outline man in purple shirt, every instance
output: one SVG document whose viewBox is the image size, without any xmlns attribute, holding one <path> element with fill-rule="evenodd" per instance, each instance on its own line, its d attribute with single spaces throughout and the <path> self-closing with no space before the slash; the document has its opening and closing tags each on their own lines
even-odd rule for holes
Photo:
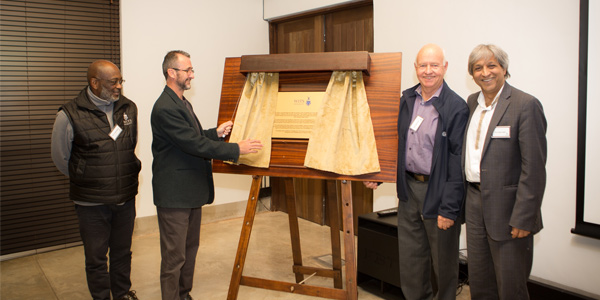
<svg viewBox="0 0 600 300">
<path fill-rule="evenodd" d="M 464 195 L 464 187 L 461 165 L 461 155 L 464 132 L 468 117 L 468 108 L 465 101 L 448 87 L 443 78 L 448 66 L 443 50 L 438 45 L 428 44 L 420 50 L 414 64 L 419 84 L 402 92 L 398 122 L 398 167 L 397 171 L 398 227 L 400 277 L 402 291 L 407 300 L 420 299 L 456 299 L 456 290 L 458 282 L 458 254 L 461 219 L 461 211 Z M 366 187 L 377 188 L 377 183 L 365 182 Z"/>
</svg>

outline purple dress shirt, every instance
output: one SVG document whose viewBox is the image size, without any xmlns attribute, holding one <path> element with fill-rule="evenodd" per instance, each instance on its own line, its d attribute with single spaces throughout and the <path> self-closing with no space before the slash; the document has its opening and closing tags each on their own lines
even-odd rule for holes
<svg viewBox="0 0 600 300">
<path fill-rule="evenodd" d="M 432 99 L 439 97 L 442 89 L 442 85 L 434 94 L 429 101 L 424 101 L 421 94 L 421 85 L 416 90 L 417 96 L 414 105 L 412 116 L 411 125 L 408 131 L 408 135 L 406 143 L 406 170 L 418 174 L 429 175 L 431 171 L 432 158 L 435 138 L 438 123 L 439 115 L 436 109 L 432 104 Z M 413 124 L 418 117 L 424 118 L 422 122 L 415 131 L 413 128 Z"/>
</svg>

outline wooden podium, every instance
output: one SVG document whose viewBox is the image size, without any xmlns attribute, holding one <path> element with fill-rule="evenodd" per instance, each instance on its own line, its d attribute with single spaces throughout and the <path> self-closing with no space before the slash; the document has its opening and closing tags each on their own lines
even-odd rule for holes
<svg viewBox="0 0 600 300">
<path fill-rule="evenodd" d="M 302 139 L 273 139 L 270 164 L 269 168 L 258 168 L 241 165 L 231 165 L 215 160 L 213 164 L 213 172 L 252 175 L 252 182 L 234 265 L 227 299 L 237 299 L 240 285 L 332 299 L 357 299 L 356 264 L 351 185 L 349 181 L 368 181 L 395 182 L 397 158 L 397 119 L 401 89 L 401 53 L 335 52 L 318 53 L 254 55 L 226 59 L 219 112 L 218 125 L 232 118 L 248 72 L 279 72 L 279 92 L 325 91 L 333 71 L 362 71 L 374 130 L 381 172 L 357 176 L 349 176 L 303 167 L 308 140 Z M 256 209 L 262 176 L 285 177 L 285 191 L 290 227 L 295 283 L 244 276 L 243 271 Z M 339 220 L 338 202 L 341 201 L 345 265 L 345 289 L 343 284 L 341 247 L 339 222 L 331 222 L 332 260 L 332 269 L 303 266 L 293 181 L 293 177 L 304 178 L 329 179 L 328 191 L 336 191 L 334 179 L 341 182 L 340 197 L 333 195 L 328 196 L 331 220 Z M 313 276 L 333 278 L 333 288 L 313 286 L 306 283 Z"/>
</svg>

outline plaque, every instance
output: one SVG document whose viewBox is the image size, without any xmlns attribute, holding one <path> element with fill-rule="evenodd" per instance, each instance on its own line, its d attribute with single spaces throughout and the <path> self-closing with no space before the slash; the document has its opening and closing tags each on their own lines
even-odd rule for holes
<svg viewBox="0 0 600 300">
<path fill-rule="evenodd" d="M 320 109 L 325 92 L 278 92 L 277 105 L 273 128 L 272 138 L 308 139 L 312 132 L 318 113 Z"/>
</svg>

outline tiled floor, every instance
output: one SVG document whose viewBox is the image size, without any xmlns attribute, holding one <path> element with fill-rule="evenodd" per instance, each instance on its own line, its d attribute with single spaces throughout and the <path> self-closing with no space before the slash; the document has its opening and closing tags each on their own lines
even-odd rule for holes
<svg viewBox="0 0 600 300">
<path fill-rule="evenodd" d="M 85 279 L 83 250 L 81 246 L 69 248 L 5 261 L 1 262 L 1 299 L 90 299 Z M 242 218 L 202 224 L 201 242 L 197 260 L 192 296 L 196 299 L 226 299 L 242 223 Z M 294 277 L 291 271 L 292 259 L 287 215 L 280 212 L 263 212 L 256 215 L 244 271 L 244 275 L 294 282 Z M 142 300 L 160 299 L 159 271 L 160 263 L 159 234 L 155 229 L 145 230 L 136 227 L 133 243 L 132 288 Z M 329 228 L 299 219 L 303 259 L 304 265 L 329 267 L 326 259 L 330 253 Z M 241 286 L 238 299 L 323 299 Z M 373 280 L 359 286 L 359 299 L 404 299 L 398 294 L 399 290 L 391 288 L 382 293 L 379 282 Z M 332 287 L 332 280 L 312 277 L 307 284 Z M 458 296 L 459 300 L 471 299 L 467 285 Z"/>
</svg>

